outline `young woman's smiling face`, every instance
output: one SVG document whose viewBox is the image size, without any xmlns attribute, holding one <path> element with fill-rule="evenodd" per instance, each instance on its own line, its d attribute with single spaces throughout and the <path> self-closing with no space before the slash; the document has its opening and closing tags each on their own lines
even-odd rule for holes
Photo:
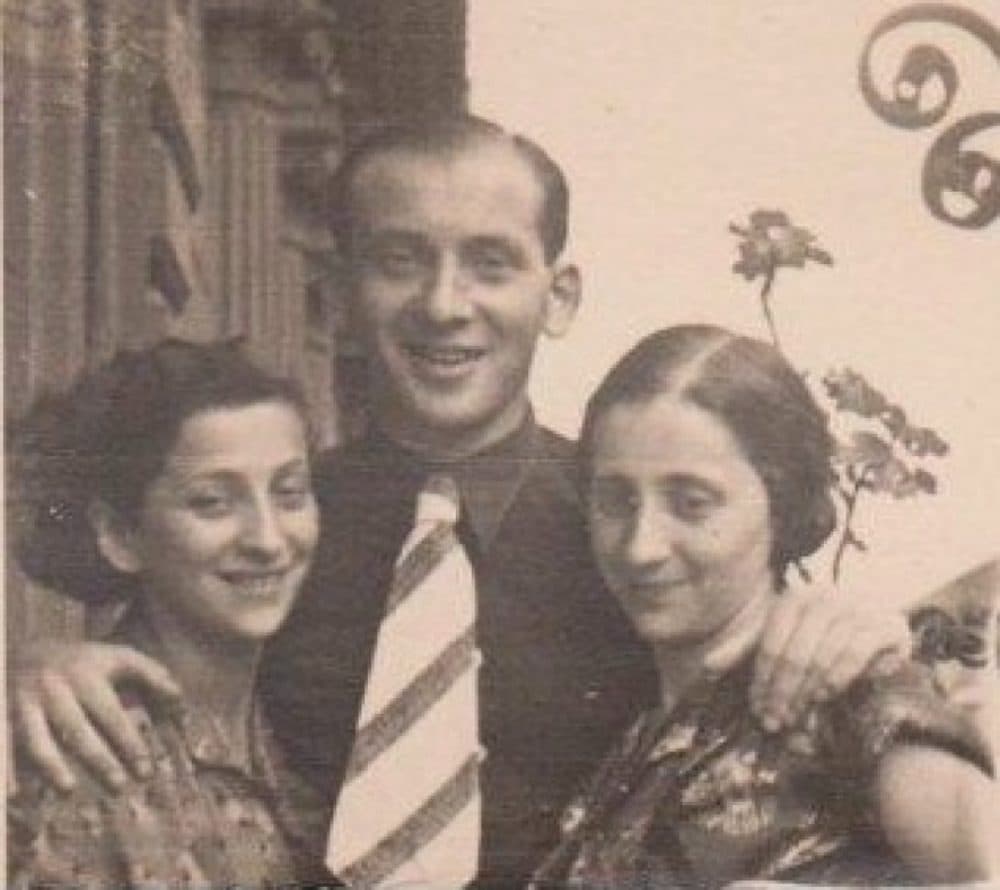
<svg viewBox="0 0 1000 890">
<path fill-rule="evenodd" d="M 275 632 L 290 610 L 311 560 L 318 533 L 318 512 L 311 486 L 306 432 L 301 417 L 291 405 L 277 400 L 243 406 L 207 409 L 185 419 L 163 470 L 147 489 L 138 518 L 123 534 L 117 563 L 140 577 L 151 608 L 168 615 L 176 626 L 221 639 L 261 640 Z"/>
<path fill-rule="evenodd" d="M 694 645 L 711 637 L 754 597 L 772 586 L 769 564 L 772 536 L 766 488 L 727 427 L 711 413 L 667 394 L 643 402 L 617 404 L 599 419 L 593 432 L 588 510 L 593 549 L 604 577 L 640 633 L 650 644 Z"/>
</svg>

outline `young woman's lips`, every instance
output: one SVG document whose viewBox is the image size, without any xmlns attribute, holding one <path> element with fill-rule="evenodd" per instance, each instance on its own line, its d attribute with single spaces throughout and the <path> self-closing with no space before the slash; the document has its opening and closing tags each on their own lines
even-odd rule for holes
<svg viewBox="0 0 1000 890">
<path fill-rule="evenodd" d="M 220 573 L 220 577 L 235 590 L 245 597 L 256 599 L 264 599 L 277 595 L 284 590 L 286 578 L 292 572 L 290 568 L 285 570 L 264 572 L 236 572 Z"/>
</svg>

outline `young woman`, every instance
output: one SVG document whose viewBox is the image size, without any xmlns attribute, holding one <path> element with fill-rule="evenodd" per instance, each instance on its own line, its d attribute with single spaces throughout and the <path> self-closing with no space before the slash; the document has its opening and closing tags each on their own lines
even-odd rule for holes
<svg viewBox="0 0 1000 890">
<path fill-rule="evenodd" d="M 710 326 L 685 326 L 659 332 L 642 341 L 611 371 L 589 402 L 581 439 L 583 477 L 594 553 L 609 586 L 654 654 L 660 675 L 661 704 L 638 719 L 564 818 L 564 839 L 535 874 L 535 884 L 593 888 L 698 886 L 717 887 L 738 879 L 776 878 L 814 883 L 893 883 L 906 880 L 953 881 L 988 877 L 994 794 L 991 756 L 971 725 L 939 698 L 928 675 L 916 664 L 890 666 L 851 688 L 844 697 L 810 713 L 792 732 L 765 734 L 751 716 L 749 663 L 719 678 L 704 675 L 702 655 L 725 639 L 760 625 L 783 588 L 788 566 L 816 550 L 834 529 L 835 513 L 830 493 L 832 447 L 824 416 L 793 369 L 769 346 Z"/>
<path fill-rule="evenodd" d="M 310 562 L 318 531 L 317 507 L 311 490 L 309 434 L 302 400 L 290 382 L 264 373 L 230 345 L 204 346 L 168 341 L 145 351 L 123 352 L 62 395 L 41 399 L 20 426 L 14 449 L 14 477 L 19 490 L 13 517 L 19 560 L 28 575 L 63 594 L 88 602 L 111 596 L 127 600 L 127 611 L 113 638 L 160 660 L 180 683 L 186 705 L 183 715 L 156 714 L 136 693 L 130 697 L 134 717 L 155 754 L 146 781 L 129 780 L 116 795 L 80 768 L 76 791 L 63 796 L 30 771 L 18 777 L 18 796 L 9 804 L 9 887 L 271 886 L 323 880 L 327 877 L 313 857 L 315 825 L 324 812 L 283 764 L 254 697 L 255 668 L 262 645 L 288 614 Z"/>
</svg>

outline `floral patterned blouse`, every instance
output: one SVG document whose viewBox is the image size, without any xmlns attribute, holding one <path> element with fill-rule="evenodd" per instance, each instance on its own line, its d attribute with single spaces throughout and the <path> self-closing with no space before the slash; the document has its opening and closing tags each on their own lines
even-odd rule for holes
<svg viewBox="0 0 1000 890">
<path fill-rule="evenodd" d="M 658 709 L 642 714 L 563 816 L 563 840 L 535 873 L 531 887 L 623 888 L 718 887 L 735 880 L 756 878 L 821 883 L 899 884 L 912 881 L 881 835 L 870 796 L 874 769 L 882 752 L 895 742 L 913 742 L 946 748 L 992 774 L 990 751 L 966 717 L 945 705 L 924 665 L 908 664 L 895 673 L 858 682 L 844 698 L 810 714 L 798 730 L 775 735 L 764 733 L 748 712 L 749 665 L 694 691 L 668 716 Z"/>
<path fill-rule="evenodd" d="M 329 879 L 316 854 L 316 838 L 327 814 L 316 798 L 286 767 L 258 707 L 253 709 L 249 763 L 242 760 L 222 736 L 211 714 L 188 703 L 183 717 L 154 719 L 136 702 L 129 709 L 154 754 L 152 777 L 144 781 L 133 779 L 116 795 L 79 767 L 76 791 L 60 795 L 33 772 L 19 778 L 17 796 L 8 803 L 8 886 L 12 888 L 213 888 L 226 887 L 257 888 L 321 886 Z"/>
</svg>

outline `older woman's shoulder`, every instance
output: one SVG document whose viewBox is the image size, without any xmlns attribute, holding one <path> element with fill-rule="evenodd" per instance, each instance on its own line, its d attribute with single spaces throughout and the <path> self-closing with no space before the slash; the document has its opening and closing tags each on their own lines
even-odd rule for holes
<svg viewBox="0 0 1000 890">
<path fill-rule="evenodd" d="M 995 768 L 992 747 L 973 715 L 958 702 L 945 696 L 930 666 L 917 661 L 906 661 L 901 664 L 877 664 L 829 709 L 829 726 L 834 745 L 841 757 L 862 769 L 872 769 L 880 758 L 890 747 L 900 744 L 924 745 L 947 751 L 971 763 L 992 776 Z"/>
</svg>

